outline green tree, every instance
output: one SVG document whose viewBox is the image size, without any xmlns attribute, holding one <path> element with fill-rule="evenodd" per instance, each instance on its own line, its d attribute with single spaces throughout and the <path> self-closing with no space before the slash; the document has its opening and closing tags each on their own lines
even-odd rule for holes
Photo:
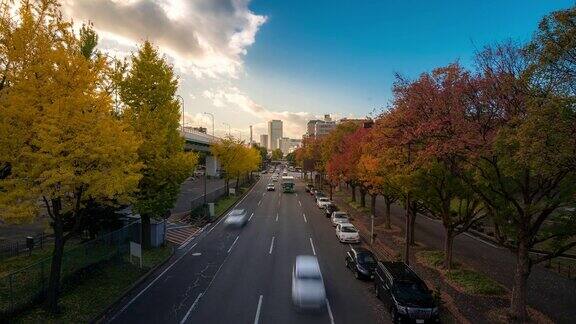
<svg viewBox="0 0 576 324">
<path fill-rule="evenodd" d="M 181 183 L 192 173 L 197 162 L 197 154 L 184 152 L 184 140 L 179 131 L 180 111 L 180 106 L 175 97 L 178 83 L 174 75 L 173 69 L 147 40 L 130 59 L 129 70 L 117 80 L 120 94 L 124 107 L 121 117 L 130 124 L 134 132 L 138 134 L 143 142 L 138 151 L 140 161 L 144 164 L 143 177 L 139 184 L 135 208 L 140 213 L 142 222 L 142 240 L 145 247 L 150 247 L 150 223 L 152 218 L 160 218 L 165 216 L 173 206 L 178 196 Z"/>
<path fill-rule="evenodd" d="M 276 149 L 272 151 L 271 159 L 274 161 L 277 161 L 282 159 L 283 157 L 283 153 L 280 149 Z"/>
<path fill-rule="evenodd" d="M 100 57 L 90 62 L 79 50 L 80 41 L 73 32 L 71 23 L 63 19 L 56 1 L 45 0 L 41 1 L 22 1 L 18 19 L 12 19 L 9 13 L 12 8 L 11 2 L 3 2 L 0 8 L 0 40 L 0 62 L 10 62 L 4 65 L 4 84 L 0 93 L 0 161 L 6 161 L 11 167 L 11 172 L 6 178 L 0 180 L 0 207 L 2 220 L 9 222 L 22 222 L 35 218 L 42 207 L 48 213 L 54 232 L 54 244 L 48 286 L 48 307 L 53 312 L 57 312 L 64 244 L 77 232 L 82 216 L 82 208 L 86 201 L 115 199 L 119 201 L 128 202 L 141 177 L 137 153 L 140 142 L 126 124 L 112 115 L 111 99 L 108 94 L 99 90 L 99 85 L 107 63 Z M 64 224 L 72 224 L 71 230 L 66 232 Z"/>
</svg>

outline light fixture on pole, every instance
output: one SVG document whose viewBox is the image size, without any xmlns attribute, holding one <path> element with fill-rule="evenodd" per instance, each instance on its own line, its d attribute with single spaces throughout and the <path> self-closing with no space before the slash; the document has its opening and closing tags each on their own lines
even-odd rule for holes
<svg viewBox="0 0 576 324">
<path fill-rule="evenodd" d="M 213 114 L 208 112 L 206 112 L 202 113 L 211 117 L 212 125 L 212 135 L 214 138 L 214 116 Z"/>
</svg>

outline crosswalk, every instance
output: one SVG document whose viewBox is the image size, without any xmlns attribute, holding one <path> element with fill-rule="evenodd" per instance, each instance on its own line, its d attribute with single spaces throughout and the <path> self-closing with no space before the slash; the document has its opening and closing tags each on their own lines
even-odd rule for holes
<svg viewBox="0 0 576 324">
<path fill-rule="evenodd" d="M 168 227 L 166 233 L 166 240 L 178 246 L 180 246 L 190 240 L 194 235 L 197 232 L 198 228 L 194 226 L 190 225 L 182 225 L 180 226 L 176 226 Z"/>
</svg>

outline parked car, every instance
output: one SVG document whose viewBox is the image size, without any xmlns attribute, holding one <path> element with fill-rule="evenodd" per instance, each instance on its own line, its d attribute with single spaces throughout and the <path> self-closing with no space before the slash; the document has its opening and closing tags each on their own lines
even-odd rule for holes
<svg viewBox="0 0 576 324">
<path fill-rule="evenodd" d="M 435 323 L 440 322 L 438 306 L 427 286 L 409 266 L 402 262 L 378 262 L 375 273 L 374 284 L 377 297 L 383 301 L 390 313 L 394 323 L 402 322 L 419 323 Z"/>
<path fill-rule="evenodd" d="M 277 175 L 273 175 L 271 178 L 273 182 L 277 182 L 278 180 L 278 176 Z"/>
<path fill-rule="evenodd" d="M 350 223 L 341 223 L 336 225 L 336 235 L 341 243 L 360 243 L 360 236 L 358 230 Z"/>
<path fill-rule="evenodd" d="M 365 278 L 368 279 L 374 279 L 374 272 L 377 265 L 377 261 L 375 257 L 371 251 L 367 249 L 360 247 L 352 247 L 347 253 L 345 259 L 346 265 L 354 274 L 357 279 Z"/>
<path fill-rule="evenodd" d="M 275 187 L 274 183 L 269 183 L 267 186 L 267 191 L 275 191 Z"/>
<path fill-rule="evenodd" d="M 327 205 L 331 203 L 331 201 L 326 197 L 320 197 L 318 198 L 317 199 L 317 205 L 319 208 L 323 208 Z"/>
<path fill-rule="evenodd" d="M 314 188 L 312 184 L 307 184 L 305 187 L 305 191 L 309 193 L 312 192 L 310 191 L 314 189 Z"/>
<path fill-rule="evenodd" d="M 326 197 L 326 196 L 322 191 L 316 190 L 318 191 L 315 191 L 314 195 L 316 199 L 320 198 L 321 197 Z"/>
<path fill-rule="evenodd" d="M 342 223 L 349 223 L 349 217 L 347 213 L 343 211 L 336 211 L 332 213 L 331 219 L 333 226 L 335 226 Z"/>
<path fill-rule="evenodd" d="M 294 306 L 301 310 L 312 310 L 323 309 L 326 305 L 326 294 L 322 276 L 317 258 L 315 256 L 307 255 L 301 255 L 296 257 L 296 260 L 292 272 L 292 299 Z"/>
<path fill-rule="evenodd" d="M 234 210 L 230 211 L 224 222 L 226 226 L 231 227 L 242 227 L 247 223 L 248 219 L 247 212 L 243 209 L 232 209 Z"/>
<path fill-rule="evenodd" d="M 324 207 L 326 217 L 331 217 L 332 213 L 336 211 L 338 211 L 338 207 L 333 203 L 331 203 L 327 205 L 326 204 L 325 209 Z"/>
</svg>

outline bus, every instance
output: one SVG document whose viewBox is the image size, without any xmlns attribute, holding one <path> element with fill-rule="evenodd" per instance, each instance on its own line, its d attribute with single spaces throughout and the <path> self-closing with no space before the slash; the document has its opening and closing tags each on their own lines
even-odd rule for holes
<svg viewBox="0 0 576 324">
<path fill-rule="evenodd" d="M 282 179 L 282 189 L 284 193 L 291 193 L 295 192 L 295 188 L 294 177 L 292 176 L 283 176 Z"/>
</svg>

